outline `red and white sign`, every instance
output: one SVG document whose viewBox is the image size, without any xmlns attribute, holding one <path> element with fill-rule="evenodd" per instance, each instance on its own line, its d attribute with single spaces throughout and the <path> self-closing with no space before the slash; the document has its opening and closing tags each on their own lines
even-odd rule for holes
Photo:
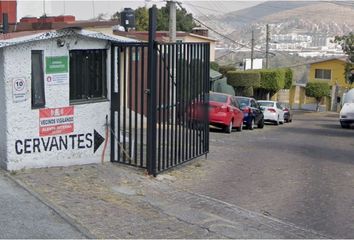
<svg viewBox="0 0 354 240">
<path fill-rule="evenodd" d="M 71 107 L 55 108 L 39 109 L 39 136 L 46 136 L 64 134 L 70 133 L 74 131 L 74 108 L 72 105 Z"/>
</svg>

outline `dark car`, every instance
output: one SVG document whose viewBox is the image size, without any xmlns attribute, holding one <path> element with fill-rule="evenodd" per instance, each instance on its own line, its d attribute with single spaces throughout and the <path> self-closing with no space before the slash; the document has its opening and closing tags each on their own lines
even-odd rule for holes
<svg viewBox="0 0 354 240">
<path fill-rule="evenodd" d="M 292 122 L 293 117 L 293 113 L 289 105 L 288 104 L 282 103 L 281 105 L 282 107 L 283 112 L 284 110 L 284 121 L 287 122 Z"/>
<path fill-rule="evenodd" d="M 236 98 L 239 104 L 240 108 L 243 112 L 244 117 L 243 121 L 247 128 L 251 130 L 253 130 L 253 129 L 256 124 L 258 128 L 263 128 L 264 126 L 264 116 L 260 106 L 254 98 L 245 97 L 239 96 L 234 97 Z"/>
</svg>

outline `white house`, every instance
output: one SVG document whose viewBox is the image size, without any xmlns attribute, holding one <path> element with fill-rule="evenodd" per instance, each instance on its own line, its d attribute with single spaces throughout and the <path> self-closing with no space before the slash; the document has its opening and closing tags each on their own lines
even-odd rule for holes
<svg viewBox="0 0 354 240">
<path fill-rule="evenodd" d="M 110 151 L 109 143 L 105 144 L 106 120 L 110 115 L 110 80 L 111 56 L 110 52 L 111 42 L 132 42 L 136 41 L 123 37 L 105 35 L 101 33 L 85 31 L 77 29 L 63 29 L 63 30 L 40 32 L 23 32 L 0 35 L 0 166 L 8 170 L 16 170 L 24 168 L 28 168 L 95 163 L 100 162 L 104 158 L 109 161 Z"/>
</svg>

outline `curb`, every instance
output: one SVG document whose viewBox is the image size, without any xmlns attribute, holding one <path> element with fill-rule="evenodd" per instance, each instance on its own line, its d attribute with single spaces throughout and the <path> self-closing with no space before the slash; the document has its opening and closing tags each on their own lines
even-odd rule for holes
<svg viewBox="0 0 354 240">
<path fill-rule="evenodd" d="M 79 232 L 87 239 L 97 239 L 97 237 L 93 235 L 90 231 L 79 223 L 74 219 L 45 199 L 37 193 L 30 189 L 21 181 L 13 177 L 8 173 L 4 171 L 4 175 L 16 184 L 21 188 L 27 192 L 39 201 L 45 205 L 54 212 L 72 227 Z"/>
</svg>

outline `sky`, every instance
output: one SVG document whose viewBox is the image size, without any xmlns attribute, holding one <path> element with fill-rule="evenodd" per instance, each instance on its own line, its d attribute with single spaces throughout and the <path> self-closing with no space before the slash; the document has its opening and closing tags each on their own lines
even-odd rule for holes
<svg viewBox="0 0 354 240">
<path fill-rule="evenodd" d="M 112 0 L 108 1 L 104 0 L 81 0 L 77 1 L 63 0 L 59 1 L 47 0 L 18 0 L 17 11 L 18 11 L 17 16 L 18 20 L 23 17 L 30 16 L 39 17 L 45 12 L 47 16 L 52 15 L 74 15 L 77 20 L 84 20 L 91 19 L 98 16 L 100 14 L 104 14 L 108 18 L 116 12 L 121 11 L 126 7 L 129 7 L 134 9 L 140 6 L 145 6 L 149 7 L 155 4 L 159 7 L 166 5 L 166 1 L 162 0 L 131 0 L 127 1 L 117 0 Z M 196 16 L 200 15 L 215 14 L 225 14 L 223 13 L 234 11 L 256 5 L 260 1 L 249 1 L 245 0 L 231 1 L 213 0 L 215 1 L 187 0 L 179 0 L 185 8 Z"/>
</svg>

